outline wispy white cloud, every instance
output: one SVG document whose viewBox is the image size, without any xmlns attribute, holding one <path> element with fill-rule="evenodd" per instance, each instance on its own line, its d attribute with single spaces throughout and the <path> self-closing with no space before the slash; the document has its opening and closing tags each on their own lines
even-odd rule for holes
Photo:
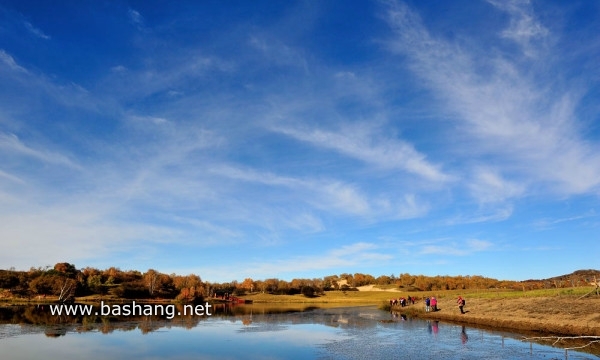
<svg viewBox="0 0 600 360">
<path fill-rule="evenodd" d="M 25 20 L 24 24 L 27 30 L 32 34 L 37 37 L 42 39 L 49 40 L 50 38 L 50 36 L 46 35 L 43 31 L 38 28 L 34 27 L 30 22 L 26 21 Z"/>
<path fill-rule="evenodd" d="M 25 183 L 24 180 L 23 180 L 17 176 L 11 174 L 0 170 L 0 177 L 8 180 L 14 183 L 24 184 Z"/>
<path fill-rule="evenodd" d="M 513 206 L 509 204 L 492 204 L 495 206 L 489 207 L 485 207 L 476 210 L 472 210 L 466 215 L 461 215 L 455 216 L 442 222 L 443 225 L 447 226 L 451 226 L 463 224 L 471 224 L 491 222 L 498 222 L 506 220 L 513 214 Z"/>
<path fill-rule="evenodd" d="M 339 247 L 341 248 L 334 249 L 330 251 L 330 254 L 335 257 L 339 257 L 346 256 L 358 253 L 363 253 L 378 248 L 378 246 L 372 243 L 361 242 L 352 244 Z"/>
<path fill-rule="evenodd" d="M 119 73 L 126 72 L 127 70 L 127 68 L 125 66 L 121 65 L 118 65 L 111 67 L 110 70 L 115 73 Z"/>
<path fill-rule="evenodd" d="M 453 114 L 461 125 L 458 130 L 476 141 L 477 146 L 466 150 L 471 158 L 493 156 L 496 165 L 509 172 L 522 176 L 527 184 L 543 184 L 554 192 L 566 194 L 593 192 L 600 184 L 600 153 L 597 146 L 587 141 L 580 133 L 576 113 L 577 100 L 584 89 L 554 89 L 552 78 L 533 73 L 536 67 L 522 66 L 508 57 L 498 57 L 497 53 L 486 57 L 479 51 L 470 52 L 458 44 L 448 42 L 430 34 L 421 21 L 418 15 L 402 3 L 391 3 L 387 13 L 387 19 L 396 36 L 389 42 L 390 50 L 406 56 L 413 71 L 426 81 L 427 85 L 444 101 L 448 114 Z M 525 192 L 519 189 L 511 189 L 514 195 Z M 486 71 L 477 71 L 483 67 Z"/>
<path fill-rule="evenodd" d="M 306 183 L 309 189 L 316 191 L 322 195 L 319 199 L 315 198 L 310 201 L 317 206 L 327 208 L 332 207 L 339 211 L 345 211 L 354 214 L 367 215 L 372 210 L 368 200 L 356 187 L 344 183 L 340 181 L 327 182 L 323 183 L 316 183 L 311 181 Z"/>
<path fill-rule="evenodd" d="M 144 26 L 144 19 L 142 15 L 138 11 L 131 8 L 129 8 L 127 13 L 130 21 L 139 28 L 143 28 Z"/>
<path fill-rule="evenodd" d="M 497 203 L 520 196 L 525 191 L 524 184 L 523 184 L 508 180 L 504 178 L 494 169 L 483 167 L 475 168 L 471 180 L 468 185 L 471 193 L 478 202 L 483 203 Z"/>
<path fill-rule="evenodd" d="M 437 255 L 464 256 L 479 252 L 486 251 L 494 246 L 488 241 L 474 239 L 470 239 L 465 241 L 454 241 L 449 244 L 439 245 L 427 245 L 422 248 L 421 254 L 426 255 L 436 254 Z"/>
<path fill-rule="evenodd" d="M 532 5 L 529 0 L 511 0 L 507 1 L 488 0 L 488 2 L 500 10 L 506 12 L 510 15 L 510 22 L 509 27 L 501 32 L 501 36 L 512 40 L 520 45 L 527 56 L 533 56 L 537 53 L 536 48 L 532 43 L 539 44 L 539 41 L 549 35 L 549 30 L 541 23 L 537 20 L 533 11 Z"/>
<path fill-rule="evenodd" d="M 418 176 L 428 180 L 443 182 L 449 180 L 450 176 L 445 174 L 435 165 L 428 162 L 425 155 L 419 152 L 410 144 L 403 140 L 390 138 L 376 133 L 371 126 L 357 125 L 359 126 L 347 126 L 337 132 L 318 129 L 307 130 L 287 127 L 273 127 L 272 130 L 319 147 L 333 150 L 350 157 L 358 159 L 374 166 L 386 169 L 399 169 Z"/>
<path fill-rule="evenodd" d="M 270 36 L 254 34 L 249 37 L 248 44 L 251 48 L 256 49 L 267 62 L 273 65 L 294 67 L 300 69 L 306 73 L 309 73 L 309 66 L 302 51 L 284 43 L 278 39 Z"/>
<path fill-rule="evenodd" d="M 5 51 L 0 48 L 0 71 L 5 68 L 10 70 L 9 76 L 13 79 L 5 79 L 11 82 L 14 94 L 18 94 L 25 93 L 31 99 L 44 99 L 50 101 L 51 103 L 71 109 L 85 109 L 91 111 L 99 111 L 99 109 L 107 109 L 107 104 L 101 98 L 92 96 L 89 91 L 82 86 L 72 81 L 66 81 L 62 82 L 35 69 L 29 68 L 15 60 L 15 58 Z M 34 112 L 37 109 L 42 108 L 44 102 L 39 102 L 24 100 L 20 99 L 17 103 L 10 107 L 13 113 L 18 109 L 24 113 Z M 42 114 L 46 109 L 41 110 Z"/>
<path fill-rule="evenodd" d="M 201 230 L 203 237 L 202 245 L 207 246 L 211 246 L 217 244 L 223 244 L 228 241 L 226 240 L 243 238 L 244 234 L 238 230 L 230 228 L 231 227 L 222 226 L 201 218 L 166 215 L 163 217 L 171 220 L 178 224 L 190 226 L 196 230 Z"/>
<path fill-rule="evenodd" d="M 317 233 L 326 230 L 326 226 L 321 219 L 317 216 L 310 212 L 304 212 L 300 211 L 293 214 L 282 219 L 284 225 L 288 228 L 297 231 L 305 233 Z"/>
<path fill-rule="evenodd" d="M 143 67 L 139 68 L 129 68 L 122 65 L 115 65 L 108 69 L 107 76 L 101 84 L 103 94 L 119 104 L 130 101 L 143 99 L 150 96 L 163 95 L 171 97 L 172 94 L 183 93 L 182 89 L 188 89 L 194 87 L 196 83 L 211 76 L 215 72 L 228 73 L 235 69 L 235 62 L 222 59 L 217 56 L 205 54 L 201 49 L 186 49 L 170 50 L 161 56 L 157 56 L 153 51 L 148 50 L 149 53 Z"/>
<path fill-rule="evenodd" d="M 10 134 L 0 133 L 0 149 L 4 149 L 6 151 L 36 159 L 48 163 L 66 166 L 72 168 L 79 169 L 82 167 L 68 157 L 60 153 L 41 149 L 35 149 L 26 145 L 14 134 Z"/>
<path fill-rule="evenodd" d="M 380 264 L 392 260 L 393 256 L 386 252 L 382 252 L 377 244 L 372 243 L 361 242 L 341 246 L 324 252 L 324 255 L 314 255 L 300 256 L 281 259 L 267 263 L 261 262 L 254 263 L 242 272 L 253 274 L 258 278 L 272 276 L 275 274 L 283 278 L 288 274 L 303 272 L 309 273 L 316 270 L 324 270 L 345 267 L 368 266 L 376 264 Z"/>
<path fill-rule="evenodd" d="M 519 251 L 526 252 L 531 252 L 535 253 L 542 252 L 548 252 L 559 251 L 564 250 L 564 247 L 560 246 L 559 246 L 540 245 L 542 246 L 528 247 L 524 247 L 519 249 Z"/>
<path fill-rule="evenodd" d="M 428 210 L 428 205 L 418 202 L 413 194 L 408 194 L 401 197 L 392 199 L 376 196 L 372 198 L 355 186 L 336 180 L 328 180 L 302 179 L 277 175 L 266 172 L 259 172 L 249 169 L 244 169 L 227 166 L 220 166 L 210 169 L 213 173 L 233 179 L 242 181 L 251 182 L 274 186 L 283 186 L 294 191 L 288 196 L 298 197 L 295 201 L 301 201 L 307 203 L 316 208 L 339 214 L 341 213 L 369 218 L 381 219 L 382 218 L 403 219 L 421 216 Z"/>
<path fill-rule="evenodd" d="M 123 223 L 109 220 L 111 210 L 102 202 L 88 202 L 84 204 L 64 203 L 49 205 L 33 205 L 32 202 L 26 203 L 21 200 L 17 205 L 13 203 L 12 212 L 0 211 L 0 235 L 4 240 L 5 251 L 0 255 L 0 262 L 26 269 L 34 258 L 38 262 L 42 259 L 51 264 L 69 259 L 71 261 L 88 261 L 93 258 L 108 256 L 130 251 L 141 242 L 158 242 L 179 237 L 174 230 L 154 225 Z"/>
<path fill-rule="evenodd" d="M 371 210 L 368 200 L 353 186 L 337 181 L 322 181 L 299 179 L 290 177 L 280 176 L 271 173 L 259 172 L 248 169 L 245 170 L 228 166 L 220 166 L 210 169 L 213 173 L 237 180 L 260 183 L 265 185 L 282 186 L 295 190 L 295 194 L 301 193 L 306 195 L 312 194 L 302 200 L 322 209 L 330 209 L 356 215 L 365 215 Z"/>
<path fill-rule="evenodd" d="M 534 222 L 533 226 L 540 229 L 550 229 L 560 224 L 570 222 L 579 222 L 583 220 L 587 220 L 596 218 L 600 217 L 600 215 L 597 214 L 592 210 L 584 214 L 567 217 L 559 218 L 545 218 Z"/>
<path fill-rule="evenodd" d="M 4 50 L 0 48 L 0 61 L 7 67 L 11 70 L 23 73 L 27 73 L 28 71 L 23 67 L 18 64 L 13 57 Z"/>
</svg>

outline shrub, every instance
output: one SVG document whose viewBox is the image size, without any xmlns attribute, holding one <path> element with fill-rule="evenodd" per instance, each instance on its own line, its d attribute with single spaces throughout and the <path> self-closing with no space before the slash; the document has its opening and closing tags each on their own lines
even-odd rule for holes
<svg viewBox="0 0 600 360">
<path fill-rule="evenodd" d="M 301 290 L 301 293 L 306 297 L 314 297 L 315 295 L 315 289 L 311 286 L 303 286 Z"/>
</svg>

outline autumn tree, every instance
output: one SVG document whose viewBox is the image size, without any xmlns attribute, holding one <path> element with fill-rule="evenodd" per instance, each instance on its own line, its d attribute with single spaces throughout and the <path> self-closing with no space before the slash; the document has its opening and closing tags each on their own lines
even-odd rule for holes
<svg viewBox="0 0 600 360">
<path fill-rule="evenodd" d="M 352 274 L 344 273 L 339 275 L 340 280 L 346 280 L 346 282 L 347 286 L 352 287 L 354 287 L 354 279 Z"/>
<path fill-rule="evenodd" d="M 152 297 L 161 295 L 165 296 L 171 295 L 175 289 L 172 278 L 165 274 L 160 273 L 153 269 L 149 269 L 143 276 L 143 280 L 148 290 L 149 295 Z"/>
<path fill-rule="evenodd" d="M 177 299 L 183 301 L 188 301 L 190 302 L 195 300 L 199 297 L 205 297 L 204 285 L 198 275 L 192 274 L 185 276 L 178 276 L 172 273 L 171 277 L 173 285 L 178 292 Z"/>
<path fill-rule="evenodd" d="M 255 281 L 256 289 L 264 293 L 266 291 L 267 287 L 267 285 L 265 281 L 263 280 L 257 280 Z"/>
<path fill-rule="evenodd" d="M 303 286 L 307 285 L 307 283 L 305 279 L 299 279 L 295 278 L 294 280 L 293 278 L 290 284 L 290 287 L 296 289 L 301 290 Z"/>
<path fill-rule="evenodd" d="M 54 270 L 59 272 L 63 274 L 68 277 L 73 277 L 76 275 L 77 271 L 75 265 L 65 262 L 61 263 L 59 263 L 55 264 L 54 269 Z"/>
<path fill-rule="evenodd" d="M 391 279 L 389 276 L 385 275 L 381 275 L 375 279 L 375 283 L 378 285 L 387 285 L 391 284 Z"/>
<path fill-rule="evenodd" d="M 51 275 L 44 275 L 36 278 L 30 282 L 30 288 L 34 294 L 43 295 L 49 294 L 58 296 L 58 300 L 62 302 L 66 301 L 72 298 L 75 292 L 76 286 L 76 281 L 65 276 Z"/>
<path fill-rule="evenodd" d="M 254 281 L 250 278 L 246 278 L 240 285 L 241 288 L 250 292 L 253 292 L 254 288 Z"/>
<path fill-rule="evenodd" d="M 294 288 L 291 284 L 290 282 L 283 280 L 279 280 L 277 284 L 277 294 L 287 294 L 291 295 L 296 294 L 300 292 L 300 288 Z"/>
<path fill-rule="evenodd" d="M 318 294 L 323 294 L 324 292 L 324 282 L 322 279 L 318 278 L 313 278 L 312 281 L 312 285 L 315 290 Z"/>
<path fill-rule="evenodd" d="M 329 276 L 325 276 L 323 279 L 323 289 L 326 290 L 337 290 L 341 287 L 338 284 L 338 279 L 339 279 L 337 275 L 331 275 Z"/>
<path fill-rule="evenodd" d="M 52 294 L 54 289 L 54 284 L 55 276 L 38 276 L 38 277 L 29 282 L 29 287 L 33 293 L 39 295 Z"/>
<path fill-rule="evenodd" d="M 373 284 L 375 283 L 375 279 L 372 275 L 359 273 L 355 273 L 353 277 L 354 281 L 354 286 L 356 287 Z"/>
<path fill-rule="evenodd" d="M 183 289 L 183 288 L 202 287 L 203 284 L 200 276 L 193 274 L 182 276 L 172 274 L 171 277 L 173 279 L 173 283 L 176 289 L 179 290 Z"/>
<path fill-rule="evenodd" d="M 414 284 L 415 280 L 414 276 L 411 275 L 407 273 L 402 273 L 404 274 L 400 274 L 399 278 L 401 285 L 401 286 L 406 287 L 412 286 Z"/>
<path fill-rule="evenodd" d="M 19 284 L 19 278 L 16 272 L 12 271 L 8 271 L 0 270 L 0 289 L 10 289 Z"/>
<path fill-rule="evenodd" d="M 265 287 L 267 292 L 275 293 L 278 289 L 279 279 L 274 278 L 270 278 L 265 280 Z"/>
<path fill-rule="evenodd" d="M 103 286 L 102 277 L 99 273 L 94 275 L 88 276 L 86 282 L 88 288 L 94 293 L 103 293 L 104 291 Z"/>
</svg>

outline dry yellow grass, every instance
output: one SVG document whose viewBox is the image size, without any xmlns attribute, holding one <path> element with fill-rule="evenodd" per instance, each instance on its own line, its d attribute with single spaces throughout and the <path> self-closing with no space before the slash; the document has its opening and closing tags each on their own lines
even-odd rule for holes
<svg viewBox="0 0 600 360">
<path fill-rule="evenodd" d="M 600 336 L 600 297 L 594 296 L 580 299 L 576 296 L 555 296 L 545 297 L 521 298 L 517 297 L 505 298 L 467 298 L 466 314 L 462 315 L 457 306 L 455 298 L 439 298 L 438 307 L 441 311 L 425 313 L 421 306 L 410 310 L 411 315 L 418 317 L 450 321 L 499 329 L 509 329 L 534 332 L 578 336 L 583 335 Z"/>
</svg>

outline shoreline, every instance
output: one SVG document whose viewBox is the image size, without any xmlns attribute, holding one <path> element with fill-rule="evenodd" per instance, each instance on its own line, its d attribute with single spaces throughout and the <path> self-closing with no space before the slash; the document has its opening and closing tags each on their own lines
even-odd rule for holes
<svg viewBox="0 0 600 360">
<path fill-rule="evenodd" d="M 600 307 L 600 298 L 594 298 L 580 299 L 564 297 L 542 297 L 531 299 L 521 298 L 509 299 L 505 298 L 493 299 L 468 299 L 465 308 L 466 314 L 461 315 L 454 299 L 438 299 L 438 312 L 425 312 L 423 302 L 403 308 L 395 306 L 392 311 L 403 313 L 421 319 L 437 320 L 459 324 L 470 325 L 492 330 L 502 330 L 524 332 L 540 335 L 575 336 L 600 336 L 600 315 L 597 311 Z"/>
</svg>

